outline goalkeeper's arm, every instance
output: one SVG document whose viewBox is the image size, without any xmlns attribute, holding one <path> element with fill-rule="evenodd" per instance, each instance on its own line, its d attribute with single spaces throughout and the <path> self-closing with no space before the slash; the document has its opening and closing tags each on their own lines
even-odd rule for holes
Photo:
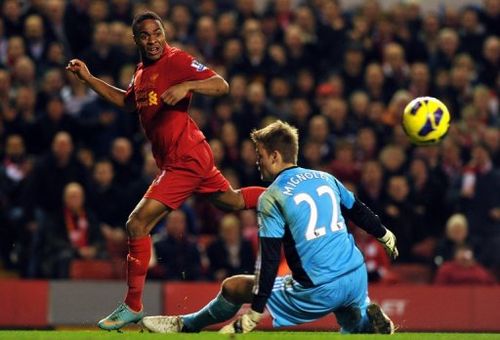
<svg viewBox="0 0 500 340">
<path fill-rule="evenodd" d="M 393 233 L 382 224 L 378 216 L 356 197 L 355 200 L 351 208 L 347 208 L 341 204 L 342 214 L 354 222 L 358 226 L 370 234 L 377 238 L 377 240 L 383 244 L 390 257 L 394 259 L 399 255 L 396 245 L 396 239 Z"/>
</svg>

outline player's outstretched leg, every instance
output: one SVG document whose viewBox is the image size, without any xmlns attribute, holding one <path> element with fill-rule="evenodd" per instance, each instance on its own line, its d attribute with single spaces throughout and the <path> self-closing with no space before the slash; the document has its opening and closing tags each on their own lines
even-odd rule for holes
<svg viewBox="0 0 500 340">
<path fill-rule="evenodd" d="M 230 302 L 219 293 L 217 296 L 204 307 L 195 313 L 179 316 L 150 316 L 142 318 L 142 325 L 150 331 L 157 333 L 199 332 L 204 328 L 210 325 L 222 322 L 227 320 L 234 316 L 240 308 L 242 304 L 235 304 Z"/>
<path fill-rule="evenodd" d="M 237 313 L 243 303 L 247 303 L 251 301 L 253 282 L 254 284 L 254 277 L 249 275 L 236 275 L 224 280 L 221 287 L 221 291 L 216 297 L 200 310 L 194 313 L 180 316 L 152 316 L 144 317 L 141 324 L 150 331 L 160 333 L 193 332 L 198 332 L 207 326 L 229 320 L 232 317 Z"/>
<path fill-rule="evenodd" d="M 386 334 L 393 334 L 395 330 L 394 324 L 390 318 L 386 315 L 378 304 L 372 303 L 367 307 L 367 315 L 370 322 L 373 328 L 373 333 Z"/>
<path fill-rule="evenodd" d="M 117 330 L 123 327 L 128 324 L 133 323 L 137 323 L 142 319 L 144 315 L 143 311 L 136 312 L 130 309 L 125 303 L 121 303 L 112 313 L 103 319 L 98 322 L 98 326 L 102 329 L 107 330 Z"/>
</svg>

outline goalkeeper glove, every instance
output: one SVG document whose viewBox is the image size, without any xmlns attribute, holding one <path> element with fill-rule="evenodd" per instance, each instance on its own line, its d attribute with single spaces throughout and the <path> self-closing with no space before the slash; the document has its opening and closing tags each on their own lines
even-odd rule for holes
<svg viewBox="0 0 500 340">
<path fill-rule="evenodd" d="M 219 333 L 225 334 L 242 333 L 247 333 L 251 331 L 255 328 L 262 318 L 263 313 L 259 313 L 250 309 L 242 315 L 232 322 L 226 325 L 220 329 Z"/>
<path fill-rule="evenodd" d="M 399 254 L 399 252 L 396 246 L 396 238 L 394 234 L 388 229 L 386 229 L 386 231 L 385 235 L 377 239 L 380 243 L 381 242 L 385 249 L 387 253 L 393 260 L 397 258 Z"/>
</svg>

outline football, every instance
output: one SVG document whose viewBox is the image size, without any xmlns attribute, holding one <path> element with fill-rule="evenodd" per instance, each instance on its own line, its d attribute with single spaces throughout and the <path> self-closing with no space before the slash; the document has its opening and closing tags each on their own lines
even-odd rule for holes
<svg viewBox="0 0 500 340">
<path fill-rule="evenodd" d="M 439 100 L 433 97 L 419 97 L 414 99 L 409 103 L 405 107 L 402 118 L 402 125 L 405 132 L 413 144 L 420 145 L 428 145 L 437 143 L 445 137 L 448 131 L 450 122 L 450 114 L 445 104 Z"/>
</svg>

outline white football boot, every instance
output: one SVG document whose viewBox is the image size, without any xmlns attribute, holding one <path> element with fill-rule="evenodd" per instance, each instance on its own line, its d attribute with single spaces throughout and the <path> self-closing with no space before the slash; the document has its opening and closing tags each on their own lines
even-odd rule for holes
<svg viewBox="0 0 500 340">
<path fill-rule="evenodd" d="M 156 333 L 181 333 L 183 326 L 183 322 L 181 316 L 147 316 L 142 319 L 142 325 L 150 331 Z"/>
</svg>

